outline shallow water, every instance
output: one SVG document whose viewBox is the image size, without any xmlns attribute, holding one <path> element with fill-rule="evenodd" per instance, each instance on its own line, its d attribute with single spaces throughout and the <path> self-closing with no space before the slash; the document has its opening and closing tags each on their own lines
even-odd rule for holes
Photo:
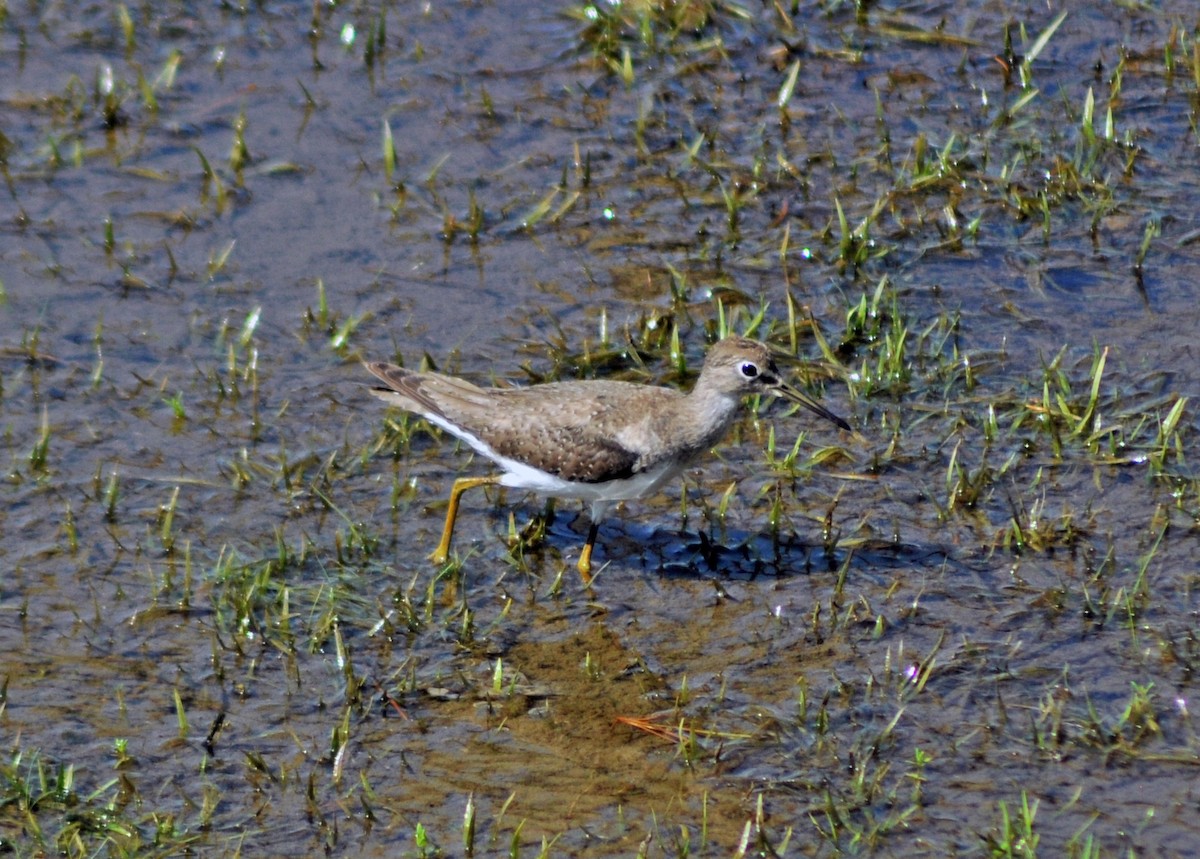
<svg viewBox="0 0 1200 859">
<path fill-rule="evenodd" d="M 8 806 L 24 784 L 42 841 L 19 813 L 0 813 L 0 840 L 19 855 L 123 850 L 370 855 L 421 853 L 417 824 L 446 856 L 460 852 L 465 808 L 475 805 L 477 851 L 606 855 L 731 855 L 748 832 L 750 851 L 959 855 L 999 850 L 1026 794 L 1044 854 L 1187 855 L 1194 847 L 1197 521 L 1194 399 L 1158 442 L 1173 405 L 1196 390 L 1197 21 L 1189 3 L 1138 9 L 1073 3 L 1020 82 L 1019 60 L 1055 18 L 1041 6 L 872 4 L 862 21 L 849 5 L 713 7 L 708 24 L 622 29 L 633 82 L 597 55 L 595 33 L 557 4 L 319 5 L 203 6 L 6 6 L 0 29 L 0 132 L 8 198 L 0 222 L 0 439 L 7 461 L 0 502 L 0 642 Z M 716 454 L 661 496 L 629 504 L 602 527 L 595 588 L 585 591 L 573 570 L 587 517 L 559 502 L 543 540 L 512 556 L 504 541 L 545 509 L 521 493 L 467 495 L 455 536 L 463 574 L 456 587 L 427 563 L 453 477 L 485 468 L 366 396 L 360 358 L 422 362 L 483 382 L 598 375 L 687 384 L 670 359 L 672 329 L 693 373 L 724 312 L 739 330 L 766 304 L 762 336 L 818 360 L 809 311 L 841 366 L 812 372 L 813 391 L 860 430 L 855 437 L 777 408 L 746 418 Z M 74 769 L 70 790 L 38 792 L 38 763 Z M 1112 139 L 1089 143 L 1080 118 L 1090 87 L 1099 137 L 1111 105 Z M 876 330 L 853 331 L 847 320 L 865 295 Z M 852 229 L 870 219 L 851 262 L 837 207 Z M 768 460 L 772 428 L 779 460 L 805 434 L 795 469 Z M 902 373 L 880 359 L 903 329 Z M 618 720 L 648 717 L 675 742 Z M 777 102 L 794 62 L 800 69 L 784 111 Z M 391 177 L 383 149 L 385 119 L 396 151 Z M 1086 426 L 1093 370 L 1108 350 Z"/>
</svg>

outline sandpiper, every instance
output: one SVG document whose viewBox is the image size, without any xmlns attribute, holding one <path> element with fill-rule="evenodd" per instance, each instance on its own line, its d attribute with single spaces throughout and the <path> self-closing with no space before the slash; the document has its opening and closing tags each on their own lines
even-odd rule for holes
<svg viewBox="0 0 1200 859">
<path fill-rule="evenodd" d="M 591 558 L 600 522 L 617 502 L 646 496 L 680 473 L 688 464 L 720 441 L 733 421 L 744 396 L 766 392 L 798 403 L 847 431 L 848 423 L 782 380 L 766 344 L 736 335 L 717 342 L 709 351 L 698 380 L 688 395 L 669 388 L 618 381 L 588 380 L 547 383 L 521 388 L 482 388 L 461 379 L 431 372 L 419 372 L 382 362 L 366 362 L 365 367 L 388 386 L 371 389 L 382 401 L 419 415 L 459 439 L 500 466 L 502 474 L 457 479 L 452 487 L 441 540 L 429 558 L 440 565 L 447 559 L 461 494 L 477 486 L 496 485 L 532 490 L 550 496 L 582 499 L 591 503 L 591 524 L 577 564 L 585 584 L 591 580 Z"/>
</svg>

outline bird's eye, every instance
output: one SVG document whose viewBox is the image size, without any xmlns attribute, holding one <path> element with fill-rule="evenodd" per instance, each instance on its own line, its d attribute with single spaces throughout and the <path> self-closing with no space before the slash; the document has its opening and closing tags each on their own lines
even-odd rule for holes
<svg viewBox="0 0 1200 859">
<path fill-rule="evenodd" d="M 748 379 L 753 379 L 759 375 L 759 368 L 754 363 L 746 362 L 741 365 L 740 371 L 743 376 Z"/>
</svg>

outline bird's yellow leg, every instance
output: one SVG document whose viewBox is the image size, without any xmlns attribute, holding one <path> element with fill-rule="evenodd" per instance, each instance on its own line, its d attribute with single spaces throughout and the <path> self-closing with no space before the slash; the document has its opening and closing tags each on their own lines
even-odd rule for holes
<svg viewBox="0 0 1200 859">
<path fill-rule="evenodd" d="M 500 477 L 496 475 L 482 477 L 460 478 L 455 481 L 450 494 L 445 522 L 440 542 L 434 551 L 429 557 L 436 565 L 445 563 L 449 555 L 450 546 L 461 495 L 466 491 L 475 487 L 499 484 Z"/>
<path fill-rule="evenodd" d="M 597 522 L 592 522 L 590 526 L 587 538 L 583 547 L 577 564 L 577 568 L 585 586 L 590 585 L 592 579 L 591 572 L 591 557 L 595 542 L 597 538 L 599 526 Z"/>
</svg>

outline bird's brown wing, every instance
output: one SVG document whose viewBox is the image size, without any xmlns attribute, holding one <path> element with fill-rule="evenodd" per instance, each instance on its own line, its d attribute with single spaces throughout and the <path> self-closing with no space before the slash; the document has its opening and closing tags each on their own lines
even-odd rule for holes
<svg viewBox="0 0 1200 859">
<path fill-rule="evenodd" d="M 512 419 L 503 422 L 502 427 L 492 423 L 480 435 L 501 455 L 521 462 L 566 480 L 588 483 L 595 483 L 631 477 L 638 471 L 639 455 L 610 438 L 595 434 L 589 426 L 562 422 Z"/>
<path fill-rule="evenodd" d="M 472 414 L 488 410 L 490 391 L 460 379 L 435 373 L 414 371 L 384 362 L 367 362 L 365 367 L 388 387 L 370 389 L 373 394 L 390 404 L 418 414 L 441 417 L 455 423 L 469 423 Z"/>
<path fill-rule="evenodd" d="M 656 411 L 661 397 L 677 398 L 675 391 L 616 381 L 557 382 L 528 388 L 492 390 L 492 408 L 487 424 L 476 429 L 499 453 L 568 480 L 589 483 L 628 478 L 644 470 L 651 463 L 637 433 L 629 430 Z"/>
</svg>

